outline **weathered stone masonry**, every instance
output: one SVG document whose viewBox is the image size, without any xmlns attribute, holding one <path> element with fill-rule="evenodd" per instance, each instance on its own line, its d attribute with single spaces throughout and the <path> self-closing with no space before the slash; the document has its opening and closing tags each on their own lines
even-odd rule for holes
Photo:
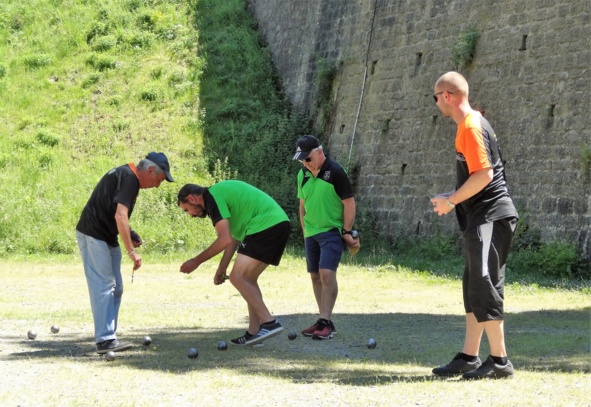
<svg viewBox="0 0 591 407">
<path fill-rule="evenodd" d="M 450 48 L 471 25 L 481 34 L 472 65 L 461 71 L 470 82 L 472 106 L 484 112 L 498 135 L 506 164 L 510 191 L 521 213 L 532 227 L 539 228 L 545 240 L 566 240 L 577 244 L 587 257 L 591 257 L 591 193 L 591 168 L 583 153 L 591 147 L 591 0 L 508 0 L 504 1 L 438 0 L 249 0 L 249 5 L 268 44 L 288 95 L 297 110 L 311 111 L 316 92 L 315 86 L 319 61 L 339 67 L 334 84 L 334 120 L 328 137 L 323 141 L 330 153 L 354 173 L 358 199 L 376 218 L 380 231 L 391 237 L 416 233 L 429 234 L 436 230 L 451 231 L 457 229 L 454 217 L 439 218 L 432 212 L 428 197 L 454 188 L 454 123 L 440 115 L 431 97 L 435 80 L 443 73 L 454 69 Z"/>
</svg>

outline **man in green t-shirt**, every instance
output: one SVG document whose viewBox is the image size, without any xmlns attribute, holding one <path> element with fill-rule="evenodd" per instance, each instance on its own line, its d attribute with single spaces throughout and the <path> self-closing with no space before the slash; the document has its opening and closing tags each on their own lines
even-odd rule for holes
<svg viewBox="0 0 591 407">
<path fill-rule="evenodd" d="M 305 245 L 307 268 L 312 280 L 313 290 L 319 310 L 319 319 L 308 328 L 302 331 L 302 335 L 318 339 L 332 338 L 336 333 L 336 328 L 332 320 L 332 314 L 338 293 L 336 274 L 345 244 L 353 252 L 359 249 L 359 241 L 352 229 L 355 219 L 356 207 L 351 183 L 344 169 L 336 162 L 325 155 L 318 139 L 310 135 L 304 135 L 297 140 L 294 160 L 298 160 L 305 166 L 298 173 L 298 191 L 300 220 L 305 240 Z"/>
<path fill-rule="evenodd" d="M 245 334 L 230 341 L 236 345 L 256 345 L 280 333 L 285 328 L 273 318 L 263 300 L 257 279 L 269 264 L 278 266 L 290 233 L 290 223 L 288 217 L 274 199 L 264 192 L 242 181 L 229 180 L 220 182 L 208 188 L 192 184 L 185 184 L 178 193 L 178 206 L 191 217 L 210 218 L 216 230 L 218 237 L 208 248 L 198 255 L 182 264 L 179 271 L 187 274 L 197 269 L 200 265 L 223 251 L 224 253 L 214 277 L 214 285 L 223 284 L 228 277 L 247 303 L 249 315 L 249 326 Z M 237 248 L 237 255 L 229 277 L 225 274 Z"/>
</svg>

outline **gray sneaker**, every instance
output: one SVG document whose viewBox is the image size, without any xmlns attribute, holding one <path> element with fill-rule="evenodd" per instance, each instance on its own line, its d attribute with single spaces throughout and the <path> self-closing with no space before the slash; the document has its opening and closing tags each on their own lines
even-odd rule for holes
<svg viewBox="0 0 591 407">
<path fill-rule="evenodd" d="M 245 341 L 244 345 L 249 346 L 256 345 L 264 341 L 281 333 L 284 329 L 278 321 L 274 323 L 266 324 L 261 325 L 259 331 L 253 336 Z"/>
<path fill-rule="evenodd" d="M 508 360 L 506 365 L 502 365 L 496 364 L 492 356 L 489 356 L 481 366 L 477 369 L 463 374 L 463 379 L 473 380 L 486 379 L 484 378 L 497 379 L 505 378 L 512 379 L 514 376 L 514 369 L 512 363 Z"/>
<path fill-rule="evenodd" d="M 440 376 L 453 376 L 473 371 L 479 368 L 482 363 L 479 357 L 476 357 L 476 360 L 472 362 L 469 362 L 461 358 L 461 353 L 457 353 L 455 357 L 448 364 L 434 368 L 432 371 L 433 374 Z"/>
</svg>

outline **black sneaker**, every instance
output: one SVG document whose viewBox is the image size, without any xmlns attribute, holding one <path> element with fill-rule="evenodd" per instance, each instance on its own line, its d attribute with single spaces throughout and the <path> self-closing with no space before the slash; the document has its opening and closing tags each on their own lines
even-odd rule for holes
<svg viewBox="0 0 591 407">
<path fill-rule="evenodd" d="M 279 322 L 270 323 L 262 324 L 258 332 L 250 338 L 246 340 L 245 345 L 250 346 L 258 344 L 264 341 L 281 333 L 284 329 Z"/>
<path fill-rule="evenodd" d="M 129 343 L 124 343 L 120 342 L 116 339 L 112 339 L 114 340 L 109 340 L 97 343 L 97 354 L 105 354 L 110 351 L 118 352 L 130 349 L 133 345 Z"/>
<path fill-rule="evenodd" d="M 489 356 L 485 361 L 479 368 L 469 372 L 463 374 L 463 379 L 473 380 L 486 379 L 484 378 L 497 379 L 505 378 L 512 379 L 514 376 L 514 369 L 512 364 L 508 359 L 506 365 L 500 365 L 496 363 L 490 354 Z"/>
<path fill-rule="evenodd" d="M 247 331 L 246 330 L 245 334 L 237 338 L 233 339 L 231 339 L 231 343 L 235 345 L 237 345 L 244 346 L 246 343 L 246 341 L 254 336 Z"/>
<path fill-rule="evenodd" d="M 462 374 L 468 372 L 474 371 L 480 367 L 482 363 L 479 357 L 476 357 L 476 360 L 472 362 L 469 362 L 461 358 L 461 353 L 457 353 L 455 357 L 448 364 L 434 368 L 432 371 L 433 374 L 441 376 L 452 376 Z"/>
</svg>

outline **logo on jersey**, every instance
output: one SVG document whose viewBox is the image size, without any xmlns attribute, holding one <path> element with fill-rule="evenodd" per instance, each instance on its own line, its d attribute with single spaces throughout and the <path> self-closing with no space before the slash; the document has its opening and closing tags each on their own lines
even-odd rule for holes
<svg viewBox="0 0 591 407">
<path fill-rule="evenodd" d="M 326 182 L 327 181 L 329 180 L 331 176 L 330 171 L 325 171 L 324 176 L 323 174 L 323 178 Z"/>
</svg>

